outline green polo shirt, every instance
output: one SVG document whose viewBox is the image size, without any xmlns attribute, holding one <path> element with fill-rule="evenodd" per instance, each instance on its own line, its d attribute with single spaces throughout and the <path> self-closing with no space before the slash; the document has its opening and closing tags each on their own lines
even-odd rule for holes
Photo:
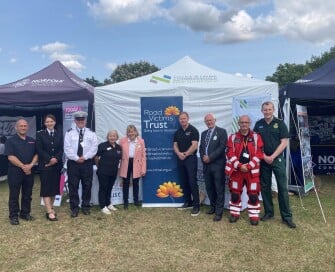
<svg viewBox="0 0 335 272">
<path fill-rule="evenodd" d="M 280 144 L 281 143 L 281 139 L 285 138 L 289 138 L 289 133 L 287 127 L 283 121 L 275 117 L 272 120 L 268 125 L 264 118 L 256 122 L 254 129 L 254 131 L 260 134 L 262 138 L 264 145 L 264 151 L 266 155 L 270 156 L 276 149 Z"/>
</svg>

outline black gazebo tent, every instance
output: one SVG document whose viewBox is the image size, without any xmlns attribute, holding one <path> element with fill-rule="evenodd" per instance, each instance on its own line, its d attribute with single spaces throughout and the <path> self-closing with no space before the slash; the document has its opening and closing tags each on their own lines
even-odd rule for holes
<svg viewBox="0 0 335 272">
<path fill-rule="evenodd" d="M 55 114 L 61 125 L 62 115 L 62 102 L 68 101 L 89 100 L 89 114 L 88 121 L 92 121 L 92 113 L 94 97 L 93 94 L 94 88 L 77 76 L 63 65 L 59 60 L 41 70 L 31 75 L 17 81 L 0 86 L 0 116 L 16 116 L 20 115 L 25 117 L 36 115 L 37 129 L 41 129 L 42 119 L 45 114 L 50 113 Z"/>
<path fill-rule="evenodd" d="M 282 106 L 285 100 L 290 99 L 290 104 L 298 104 L 303 105 L 308 107 L 309 114 L 313 115 L 318 114 L 335 113 L 335 58 L 334 58 L 319 68 L 295 82 L 289 84 L 283 88 L 279 92 L 279 96 Z"/>
<path fill-rule="evenodd" d="M 290 131 L 292 136 L 296 134 L 295 127 L 292 122 L 296 116 L 296 109 L 295 105 L 307 106 L 308 115 L 317 118 L 318 122 L 315 121 L 319 127 L 316 127 L 321 130 L 311 135 L 312 158 L 315 165 L 314 169 L 314 173 L 319 174 L 335 174 L 335 164 L 330 161 L 333 157 L 335 149 L 334 138 L 335 126 L 334 122 L 327 122 L 327 120 L 335 120 L 335 58 L 334 58 L 319 68 L 293 83 L 290 83 L 279 91 L 279 97 L 281 105 L 284 109 L 284 116 L 287 122 L 290 123 Z M 327 140 L 320 143 L 321 142 L 320 138 L 327 133 Z"/>
</svg>

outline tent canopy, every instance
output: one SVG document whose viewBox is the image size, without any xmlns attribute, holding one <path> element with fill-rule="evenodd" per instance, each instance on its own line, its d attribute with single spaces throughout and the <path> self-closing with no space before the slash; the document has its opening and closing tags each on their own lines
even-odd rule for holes
<svg viewBox="0 0 335 272">
<path fill-rule="evenodd" d="M 58 104 L 65 101 L 88 100 L 90 104 L 93 104 L 93 94 L 94 88 L 90 85 L 81 79 L 64 66 L 61 62 L 55 60 L 55 62 L 41 70 L 29 76 L 14 82 L 0 86 L 0 106 L 6 108 L 5 104 L 9 107 L 15 105 L 15 107 L 29 107 L 49 105 Z"/>
<path fill-rule="evenodd" d="M 290 83 L 279 91 L 281 104 L 283 104 L 285 99 L 290 98 L 291 100 L 291 105 L 299 104 L 307 106 L 310 114 L 328 114 L 335 111 L 335 105 L 334 101 L 335 97 L 335 58 L 334 58 L 319 68 L 305 76 L 293 83 Z M 319 107 L 315 107 L 316 104 Z"/>
<path fill-rule="evenodd" d="M 288 84 L 286 88 L 286 97 L 294 98 L 321 99 L 332 99 L 335 97 L 335 93 L 334 89 L 335 85 L 335 58 L 319 68 L 293 83 Z"/>
<path fill-rule="evenodd" d="M 118 83 L 95 88 L 95 111 L 96 131 L 100 140 L 104 139 L 109 129 L 113 128 L 118 130 L 120 134 L 124 134 L 128 124 L 134 124 L 140 131 L 141 127 L 140 119 L 140 97 L 147 97 L 170 96 L 182 96 L 183 100 L 184 110 L 190 113 L 190 122 L 199 129 L 204 129 L 205 125 L 203 121 L 204 115 L 209 112 L 214 113 L 217 120 L 217 125 L 225 128 L 230 132 L 232 121 L 232 101 L 234 96 L 240 96 L 261 95 L 270 94 L 273 100 L 277 101 L 278 97 L 278 88 L 277 83 L 270 82 L 223 73 L 202 65 L 194 61 L 190 57 L 186 56 L 170 66 L 151 74 L 141 77 Z"/>
</svg>

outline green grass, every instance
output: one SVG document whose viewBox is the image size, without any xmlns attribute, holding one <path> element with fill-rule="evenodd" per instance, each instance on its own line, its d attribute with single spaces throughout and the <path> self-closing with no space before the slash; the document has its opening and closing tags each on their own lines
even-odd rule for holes
<svg viewBox="0 0 335 272">
<path fill-rule="evenodd" d="M 224 211 L 224 221 L 214 223 L 211 216 L 205 214 L 207 207 L 203 205 L 201 214 L 197 217 L 190 217 L 190 211 L 179 211 L 174 208 L 136 208 L 132 204 L 127 212 L 121 208 L 110 216 L 102 214 L 97 206 L 93 206 L 91 216 L 84 216 L 81 212 L 78 218 L 71 219 L 68 204 L 64 201 L 61 207 L 56 208 L 59 218 L 58 222 L 46 221 L 44 208 L 40 206 L 39 189 L 39 181 L 37 177 L 33 193 L 32 214 L 37 220 L 30 222 L 20 221 L 20 226 L 10 226 L 8 218 L 8 186 L 6 181 L 0 182 L 0 271 L 160 271 L 295 271 L 335 271 L 335 252 L 334 248 L 335 238 L 335 178 L 323 177 L 319 195 L 328 223 L 324 223 L 315 193 L 311 193 L 300 200 L 298 196 L 291 196 L 290 201 L 297 229 L 290 229 L 280 221 L 277 202 L 275 198 L 276 212 L 275 219 L 268 222 L 262 222 L 256 227 L 250 226 L 246 212 L 242 212 L 242 217 L 235 225 L 228 222 L 228 212 Z"/>
</svg>

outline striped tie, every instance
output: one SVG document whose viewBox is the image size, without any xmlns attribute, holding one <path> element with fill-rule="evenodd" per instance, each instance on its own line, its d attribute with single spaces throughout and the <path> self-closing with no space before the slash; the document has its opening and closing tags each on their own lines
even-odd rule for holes
<svg viewBox="0 0 335 272">
<path fill-rule="evenodd" d="M 210 139 L 212 131 L 212 129 L 208 129 L 205 140 L 206 151 L 207 149 L 207 148 L 209 144 Z"/>
<path fill-rule="evenodd" d="M 82 129 L 80 129 L 79 138 L 78 147 L 77 154 L 80 158 L 83 154 L 83 148 L 81 143 L 83 142 L 83 133 Z"/>
</svg>

